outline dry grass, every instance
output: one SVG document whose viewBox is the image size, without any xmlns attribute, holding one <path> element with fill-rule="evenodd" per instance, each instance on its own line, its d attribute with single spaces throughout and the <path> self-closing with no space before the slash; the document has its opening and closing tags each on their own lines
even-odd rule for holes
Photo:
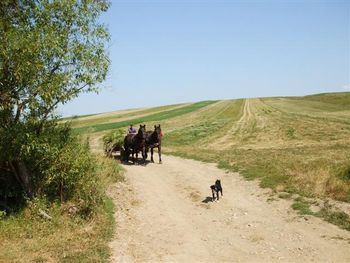
<svg viewBox="0 0 350 263">
<path fill-rule="evenodd" d="M 4 222 L 1 223 L 0 238 L 1 243 L 0 258 L 0 262 L 75 262 L 79 261 L 90 262 L 99 262 L 108 258 L 109 253 L 108 249 L 105 245 L 105 240 L 110 235 L 105 230 L 111 230 L 111 221 L 104 215 L 96 215 L 94 219 L 87 222 L 77 219 L 73 219 L 67 214 L 62 215 L 59 208 L 55 209 L 51 208 L 49 213 L 53 216 L 53 220 L 48 222 L 36 215 L 31 211 L 25 211 L 24 214 L 9 218 Z M 100 213 L 104 213 L 105 209 L 110 210 L 112 204 L 106 203 L 104 208 Z"/>
</svg>

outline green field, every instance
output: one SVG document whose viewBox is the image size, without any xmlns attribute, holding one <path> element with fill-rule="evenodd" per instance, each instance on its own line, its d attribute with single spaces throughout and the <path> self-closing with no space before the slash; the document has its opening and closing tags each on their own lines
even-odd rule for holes
<svg viewBox="0 0 350 263">
<path fill-rule="evenodd" d="M 249 179 L 259 178 L 262 187 L 269 187 L 275 190 L 323 198 L 328 197 L 346 202 L 350 202 L 350 93 L 333 93 L 299 97 L 280 97 L 199 102 L 194 104 L 171 106 L 165 106 L 161 108 L 148 109 L 124 114 L 116 113 L 102 119 L 97 115 L 90 121 L 86 118 L 75 118 L 75 132 L 87 134 L 92 140 L 99 141 L 103 134 L 109 130 L 126 126 L 130 123 L 146 123 L 148 128 L 160 122 L 165 133 L 163 150 L 167 153 L 212 162 L 218 163 L 220 167 L 230 170 L 239 170 L 243 176 Z M 120 121 L 115 121 L 120 114 L 125 118 Z"/>
</svg>

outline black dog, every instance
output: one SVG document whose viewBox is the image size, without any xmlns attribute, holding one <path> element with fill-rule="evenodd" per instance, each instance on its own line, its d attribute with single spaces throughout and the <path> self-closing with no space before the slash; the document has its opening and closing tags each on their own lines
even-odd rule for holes
<svg viewBox="0 0 350 263">
<path fill-rule="evenodd" d="M 219 202 L 219 193 L 220 191 L 222 197 L 223 195 L 223 190 L 221 185 L 221 181 L 218 179 L 217 181 L 216 179 L 215 185 L 211 185 L 210 187 L 212 191 L 212 200 L 215 201 L 215 196 L 216 194 L 216 198 Z"/>
</svg>

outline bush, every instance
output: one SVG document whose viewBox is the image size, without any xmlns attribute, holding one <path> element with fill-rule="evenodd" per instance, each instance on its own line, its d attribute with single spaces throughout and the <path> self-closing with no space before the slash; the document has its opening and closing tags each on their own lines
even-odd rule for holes
<svg viewBox="0 0 350 263">
<path fill-rule="evenodd" d="M 48 127 L 40 136 L 27 132 L 27 140 L 19 141 L 18 159 L 24 164 L 30 175 L 32 195 L 29 199 L 38 198 L 43 198 L 52 201 L 66 202 L 71 201 L 77 205 L 82 215 L 87 216 L 90 214 L 101 200 L 102 192 L 99 186 L 96 170 L 96 161 L 94 156 L 90 152 L 88 142 L 83 142 L 78 138 L 72 135 L 69 127 L 52 125 L 52 127 Z M 26 205 L 28 197 L 15 173 L 10 170 L 3 172 L 0 171 L 0 199 L 5 201 L 0 203 L 0 209 L 4 209 L 8 211 L 16 210 Z"/>
<path fill-rule="evenodd" d="M 51 152 L 47 161 L 42 164 L 40 168 L 41 172 L 41 179 L 37 186 L 37 191 L 38 195 L 47 197 L 50 201 L 58 200 L 62 203 L 69 201 L 73 203 L 78 208 L 78 212 L 85 217 L 90 215 L 102 200 L 103 191 L 100 186 L 99 179 L 96 172 L 97 162 L 95 158 L 90 151 L 88 142 L 83 142 L 78 138 L 70 135 L 63 147 L 54 149 Z"/>
<path fill-rule="evenodd" d="M 104 135 L 103 140 L 104 146 L 104 150 L 107 156 L 111 156 L 112 152 L 118 150 L 120 150 L 123 146 L 125 135 L 125 131 L 122 129 L 118 129 L 116 130 L 111 132 Z"/>
</svg>

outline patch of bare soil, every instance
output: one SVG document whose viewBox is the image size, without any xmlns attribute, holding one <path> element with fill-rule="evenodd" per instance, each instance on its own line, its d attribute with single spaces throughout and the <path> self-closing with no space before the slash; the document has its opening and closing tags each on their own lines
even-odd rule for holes
<svg viewBox="0 0 350 263">
<path fill-rule="evenodd" d="M 110 245 L 113 252 L 112 262 L 260 262 L 350 262 L 350 233 L 315 217 L 300 218 L 290 207 L 290 201 L 281 199 L 273 202 L 266 202 L 270 194 L 269 190 L 259 188 L 256 182 L 247 182 L 235 173 L 226 173 L 213 165 L 164 155 L 163 164 L 149 164 L 145 166 L 131 165 L 125 166 L 127 183 L 115 185 L 110 189 L 110 194 L 113 198 L 117 207 L 115 217 L 117 226 L 114 240 Z M 224 198 L 212 203 L 210 187 L 218 177 L 222 180 Z"/>
</svg>

